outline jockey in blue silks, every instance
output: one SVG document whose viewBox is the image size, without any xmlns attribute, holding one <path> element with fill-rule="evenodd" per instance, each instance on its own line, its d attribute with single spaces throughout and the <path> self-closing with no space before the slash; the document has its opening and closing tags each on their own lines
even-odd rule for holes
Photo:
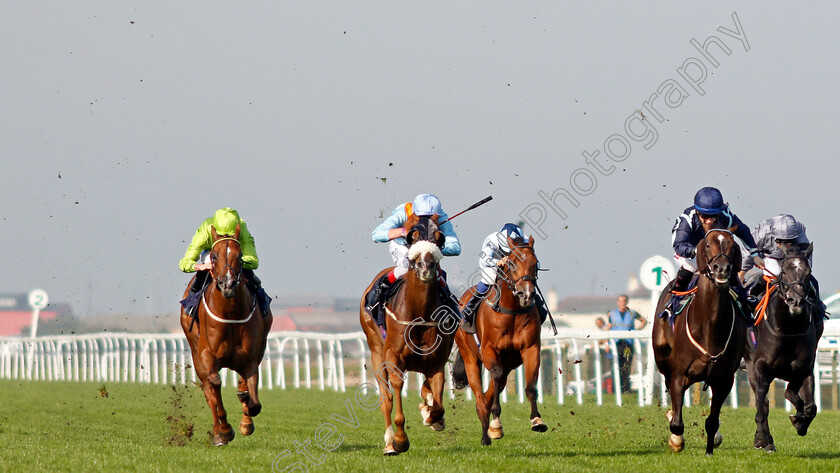
<svg viewBox="0 0 840 473">
<path fill-rule="evenodd" d="M 421 194 L 416 196 L 413 202 L 399 205 L 392 211 L 391 215 L 373 230 L 371 234 L 372 240 L 377 243 L 384 243 L 389 242 L 389 250 L 393 260 L 395 268 L 375 283 L 366 300 L 366 306 L 368 310 L 381 327 L 384 323 L 384 312 L 383 308 L 391 286 L 409 270 L 408 253 L 409 249 L 405 237 L 408 231 L 403 227 L 412 214 L 422 217 L 438 216 L 438 221 L 443 223 L 438 227 L 445 238 L 441 253 L 445 256 L 458 256 L 461 251 L 460 243 L 452 225 L 448 220 L 448 216 L 443 210 L 439 199 L 433 194 Z M 438 266 L 438 278 L 443 294 L 444 304 L 452 309 L 456 315 L 460 316 L 458 309 L 457 299 L 452 296 L 447 286 L 445 272 Z"/>
<path fill-rule="evenodd" d="M 695 194 L 693 206 L 686 208 L 678 218 L 672 230 L 672 242 L 675 260 L 680 267 L 672 291 L 684 292 L 697 271 L 696 247 L 710 229 L 728 229 L 740 239 L 749 252 L 751 258 L 757 266 L 764 268 L 764 262 L 749 229 L 729 208 L 718 189 L 713 187 L 703 187 Z M 731 287 L 739 296 L 742 307 L 745 312 L 750 311 L 745 292 L 737 277 L 733 275 Z M 675 311 L 682 296 L 672 295 L 670 307 L 665 310 Z"/>
</svg>

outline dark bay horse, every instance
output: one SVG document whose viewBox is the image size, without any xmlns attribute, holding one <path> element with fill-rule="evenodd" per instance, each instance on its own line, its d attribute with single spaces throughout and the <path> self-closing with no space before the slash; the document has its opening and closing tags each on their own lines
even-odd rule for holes
<svg viewBox="0 0 840 473">
<path fill-rule="evenodd" d="M 459 317 L 443 304 L 437 275 L 445 237 L 437 227 L 437 217 L 418 217 L 414 214 L 406 223 L 407 233 L 406 240 L 409 245 L 409 271 L 403 276 L 404 281 L 394 296 L 386 305 L 386 335 L 384 340 L 379 327 L 365 308 L 365 296 L 371 288 L 390 268 L 381 271 L 364 292 L 360 307 L 360 321 L 366 335 L 371 354 L 374 373 L 380 388 L 380 408 L 385 419 L 385 455 L 395 455 L 409 450 L 409 440 L 406 433 L 401 391 L 406 371 L 420 372 L 426 377 L 421 390 L 422 401 L 419 406 L 424 425 L 438 431 L 445 429 L 443 397 L 444 381 L 444 368 L 453 345 L 454 333 Z M 396 411 L 392 425 L 392 408 Z"/>
<path fill-rule="evenodd" d="M 242 250 L 239 242 L 240 226 L 237 224 L 234 235 L 218 235 L 215 228 L 211 227 L 213 243 L 210 255 L 212 283 L 207 287 L 197 311 L 197 323 L 193 324 L 191 319 L 182 308 L 181 315 L 181 324 L 190 345 L 194 367 L 202 385 L 207 403 L 213 416 L 213 446 L 222 446 L 233 440 L 235 434 L 227 420 L 227 416 L 221 397 L 221 379 L 219 373 L 220 368 L 229 368 L 239 373 L 238 397 L 242 405 L 243 415 L 239 428 L 241 435 L 250 435 L 254 430 L 252 417 L 260 413 L 261 407 L 257 393 L 259 366 L 265 352 L 267 336 L 272 323 L 272 314 L 263 315 L 258 304 L 242 280 Z"/>
<path fill-rule="evenodd" d="M 530 422 L 532 431 L 545 432 L 547 428 L 538 410 L 536 384 L 540 368 L 541 332 L 540 318 L 536 304 L 536 287 L 538 262 L 533 249 L 534 238 L 530 237 L 529 241 L 507 239 L 512 252 L 500 262 L 498 282 L 480 305 L 475 316 L 476 333 L 480 341 L 480 350 L 473 336 L 460 329 L 455 334 L 461 360 L 456 360 L 453 369 L 453 377 L 456 388 L 466 387 L 467 381 L 476 398 L 476 409 L 482 428 L 481 445 L 490 445 L 492 439 L 500 439 L 504 436 L 500 418 L 501 407 L 498 396 L 505 388 L 509 373 L 524 364 L 525 392 L 531 406 Z M 481 370 L 482 363 L 489 370 L 491 381 L 486 392 L 482 389 Z M 470 299 L 474 290 L 467 290 L 461 298 L 462 308 Z"/>
<path fill-rule="evenodd" d="M 722 440 L 719 430 L 719 416 L 722 405 L 730 392 L 743 354 L 746 320 L 738 311 L 730 291 L 730 284 L 735 284 L 741 261 L 740 249 L 729 230 L 709 230 L 696 247 L 697 268 L 700 275 L 694 300 L 676 316 L 672 328 L 667 318 L 655 317 L 652 338 L 655 361 L 666 382 L 673 407 L 668 413 L 671 434 L 669 444 L 673 451 L 678 452 L 684 449 L 682 406 L 685 391 L 694 383 L 702 381 L 712 389 L 711 409 L 705 423 L 707 438 L 706 454 L 710 456 Z M 661 313 L 669 302 L 672 281 L 660 297 L 656 313 Z"/>
<path fill-rule="evenodd" d="M 769 386 L 776 377 L 788 381 L 784 397 L 796 407 L 796 414 L 789 417 L 799 435 L 804 436 L 817 413 L 814 397 L 815 386 L 813 372 L 818 341 L 823 331 L 823 314 L 817 313 L 806 298 L 810 291 L 811 270 L 809 260 L 813 247 L 812 243 L 803 255 L 796 249 L 787 253 L 781 264 L 781 271 L 773 285 L 769 286 L 765 316 L 757 322 L 755 327 L 756 347 L 748 339 L 744 356 L 751 386 L 756 396 L 756 431 L 753 446 L 769 451 L 776 451 L 767 420 L 769 403 L 767 397 Z"/>
</svg>

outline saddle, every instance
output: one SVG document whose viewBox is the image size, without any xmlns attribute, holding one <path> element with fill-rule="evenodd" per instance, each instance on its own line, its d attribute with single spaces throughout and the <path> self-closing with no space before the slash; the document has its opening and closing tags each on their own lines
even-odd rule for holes
<svg viewBox="0 0 840 473">
<path fill-rule="evenodd" d="M 384 295 L 380 293 L 381 280 L 378 280 L 376 284 L 365 294 L 365 310 L 371 315 L 378 326 L 384 330 L 385 328 L 385 314 L 384 305 L 391 301 L 404 283 L 404 278 L 399 278 L 394 283 L 389 286 L 387 291 Z"/>
</svg>

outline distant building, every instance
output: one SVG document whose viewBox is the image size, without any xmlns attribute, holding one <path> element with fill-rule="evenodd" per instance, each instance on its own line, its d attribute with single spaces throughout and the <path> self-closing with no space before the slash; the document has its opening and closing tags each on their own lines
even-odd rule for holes
<svg viewBox="0 0 840 473">
<path fill-rule="evenodd" d="M 32 310 L 29 306 L 28 301 L 28 294 L 0 294 L 0 336 L 14 336 L 25 335 L 28 337 L 32 319 Z M 45 309 L 40 311 L 38 323 L 53 320 L 59 315 L 72 315 L 72 310 L 68 304 L 54 304 L 50 303 Z"/>
</svg>

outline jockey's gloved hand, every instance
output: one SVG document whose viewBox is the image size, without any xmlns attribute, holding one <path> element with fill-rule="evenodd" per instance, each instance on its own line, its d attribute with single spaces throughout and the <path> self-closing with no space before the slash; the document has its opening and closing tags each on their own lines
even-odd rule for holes
<svg viewBox="0 0 840 473">
<path fill-rule="evenodd" d="M 760 255 L 759 251 L 756 249 L 754 249 L 750 251 L 750 256 L 751 256 L 756 267 L 761 268 L 759 269 L 764 269 L 765 265 L 764 260 Z"/>
</svg>

